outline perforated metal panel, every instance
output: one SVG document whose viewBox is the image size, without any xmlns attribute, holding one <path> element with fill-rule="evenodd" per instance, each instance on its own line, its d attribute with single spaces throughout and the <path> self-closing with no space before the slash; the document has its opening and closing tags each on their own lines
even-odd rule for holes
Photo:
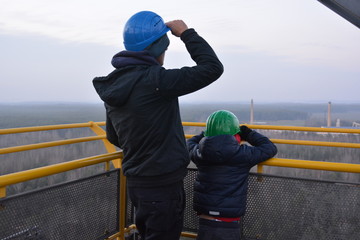
<svg viewBox="0 0 360 240">
<path fill-rule="evenodd" d="M 243 233 L 246 239 L 256 239 L 277 240 L 282 239 L 321 240 L 360 239 L 360 184 L 352 184 L 309 180 L 265 175 L 261 176 L 256 174 L 252 174 L 249 179 L 249 185 L 247 205 L 247 212 L 243 220 Z"/>
<path fill-rule="evenodd" d="M 114 170 L 109 172 L 78 180 L 19 195 L 16 195 L 8 198 L 0 199 L 0 240 L 29 239 L 59 240 L 70 239 L 102 239 L 119 231 L 119 222 L 118 216 L 119 208 L 119 170 Z"/>
<path fill-rule="evenodd" d="M 184 187 L 186 195 L 186 207 L 184 217 L 184 231 L 197 232 L 198 226 L 198 217 L 193 209 L 193 183 L 194 183 L 197 172 L 197 170 L 195 169 L 190 169 L 188 170 L 188 174 L 186 177 L 184 181 Z"/>
<path fill-rule="evenodd" d="M 249 178 L 249 185 L 247 205 L 247 214 L 242 218 L 243 239 L 280 240 L 336 240 L 355 240 L 360 239 L 360 184 L 341 183 L 321 181 L 316 181 L 304 179 L 263 175 L 252 173 Z M 185 215 L 184 231 L 197 232 L 198 224 L 198 218 L 192 208 L 192 203 L 193 195 L 192 188 L 197 172 L 196 170 L 189 170 L 189 173 L 185 179 L 185 189 L 187 196 L 187 205 Z"/>
<path fill-rule="evenodd" d="M 265 175 L 251 174 L 249 180 L 249 186 L 247 206 L 247 214 L 242 218 L 243 232 L 243 239 L 284 240 L 291 239 L 312 240 L 359 239 L 360 225 L 360 184 L 341 183 L 320 181 Z M 119 172 L 115 170 L 110 172 L 32 192 L 7 198 L 0 200 L 0 240 L 19 239 L 103 239 L 118 231 L 119 224 L 118 220 Z M 184 231 L 196 232 L 198 227 L 198 218 L 192 208 L 193 186 L 197 171 L 191 168 L 184 182 L 187 199 L 185 213 Z M 128 201 L 127 218 L 127 225 L 133 224 L 133 213 L 131 203 Z"/>
</svg>

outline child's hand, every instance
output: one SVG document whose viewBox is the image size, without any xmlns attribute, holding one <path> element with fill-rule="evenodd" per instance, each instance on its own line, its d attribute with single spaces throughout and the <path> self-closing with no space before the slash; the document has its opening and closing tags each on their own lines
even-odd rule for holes
<svg viewBox="0 0 360 240">
<path fill-rule="evenodd" d="M 241 139 L 246 141 L 247 138 L 250 132 L 251 133 L 252 131 L 253 130 L 244 125 L 242 125 L 240 126 L 240 130 L 239 134 L 241 138 Z"/>
</svg>

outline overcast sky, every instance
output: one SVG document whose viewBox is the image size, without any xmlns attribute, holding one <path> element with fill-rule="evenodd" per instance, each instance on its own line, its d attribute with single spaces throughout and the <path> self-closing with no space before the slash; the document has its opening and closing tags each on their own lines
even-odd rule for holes
<svg viewBox="0 0 360 240">
<path fill-rule="evenodd" d="M 225 67 L 225 72 L 218 81 L 208 87 L 186 96 L 180 98 L 182 102 L 211 101 L 226 101 L 249 102 L 252 98 L 256 102 L 323 102 L 360 103 L 360 29 L 350 23 L 315 0 L 224 0 L 220 1 L 206 0 L 184 0 L 180 1 L 160 0 L 119 1 L 107 0 L 65 0 L 59 1 L 37 0 L 0 0 L 0 103 L 13 102 L 46 102 L 50 101 L 81 102 L 101 102 L 92 85 L 92 78 L 105 75 L 113 70 L 110 63 L 112 56 L 123 49 L 122 38 L 122 30 L 127 19 L 136 12 L 144 10 L 151 10 L 162 16 L 165 21 L 183 19 L 189 27 L 193 28 L 211 44 Z M 164 68 L 172 68 L 194 65 L 181 41 L 174 36 L 170 36 L 171 43 L 166 55 Z"/>
</svg>

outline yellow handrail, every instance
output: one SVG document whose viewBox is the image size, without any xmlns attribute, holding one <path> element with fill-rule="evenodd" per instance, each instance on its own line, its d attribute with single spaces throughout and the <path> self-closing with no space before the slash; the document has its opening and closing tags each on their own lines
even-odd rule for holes
<svg viewBox="0 0 360 240">
<path fill-rule="evenodd" d="M 55 174 L 75 169 L 108 161 L 115 159 L 122 158 L 123 155 L 122 152 L 117 152 L 113 153 L 109 153 L 90 157 L 71 161 L 38 168 L 23 171 L 0 176 L 0 187 L 6 187 L 6 186 L 22 182 Z M 360 173 L 360 164 L 339 163 L 318 161 L 300 160 L 277 158 L 273 158 L 259 164 L 260 165 L 283 167 L 300 168 L 318 170 L 334 171 L 343 172 Z"/>
<path fill-rule="evenodd" d="M 10 134 L 30 132 L 63 129 L 89 127 L 97 136 L 86 137 L 55 141 L 4 148 L 0 149 L 0 154 L 4 154 L 16 152 L 76 143 L 100 140 L 103 141 L 108 153 L 81 159 L 71 161 L 38 168 L 23 171 L 0 176 L 0 198 L 6 196 L 6 187 L 10 185 L 43 177 L 83 167 L 105 162 L 107 171 L 111 160 L 116 168 L 121 168 L 121 160 L 123 156 L 122 151 L 116 151 L 116 149 L 106 138 L 105 131 L 99 126 L 104 126 L 106 122 L 89 122 L 87 123 L 82 123 L 55 125 L 32 127 L 5 129 L 0 129 L 0 134 Z M 360 173 L 360 164 L 356 164 L 329 162 L 314 161 L 294 159 L 273 158 L 258 164 L 258 172 L 262 172 L 263 166 L 270 166 L 296 168 L 331 171 L 355 173 Z M 283 126 L 261 125 L 254 125 L 244 124 L 253 129 L 280 130 L 317 132 L 340 133 L 360 133 L 360 129 L 328 128 L 302 127 Z M 274 143 L 283 144 L 333 147 L 354 148 L 360 148 L 360 143 L 329 142 L 279 139 L 271 139 Z M 120 200 L 121 208 L 124 208 L 126 203 L 125 199 L 126 179 L 121 172 L 120 179 L 121 188 L 120 195 Z M 125 229 L 124 221 L 120 221 L 119 232 L 109 238 L 125 239 L 123 237 L 125 232 L 130 230 L 131 226 Z M 183 122 L 183 126 L 205 127 L 205 123 L 191 122 Z M 183 233 L 182 236 L 191 237 L 197 236 L 191 233 Z M 120 219 L 125 219 L 125 213 L 123 210 L 120 214 Z M 185 137 L 189 138 L 193 136 L 186 133 Z"/>
<path fill-rule="evenodd" d="M 277 158 L 273 158 L 259 164 L 257 165 L 263 166 L 261 165 L 272 166 L 280 167 L 299 168 L 306 169 L 319 170 L 332 171 L 343 172 L 356 173 L 360 173 L 360 164 L 339 163 L 335 162 L 312 161 L 306 160 L 297 160 L 291 159 Z"/>
<path fill-rule="evenodd" d="M 297 131 L 318 132 L 322 132 L 341 133 L 360 133 L 360 129 L 337 128 L 332 128 L 312 127 L 305 127 L 289 126 L 285 126 L 265 125 L 258 125 L 242 124 L 247 126 L 250 128 L 254 129 L 275 130 L 282 130 Z M 204 127 L 206 126 L 206 123 L 192 122 L 183 122 L 183 126 L 187 126 Z"/>
<path fill-rule="evenodd" d="M 254 125 L 244 124 L 250 128 L 257 129 L 276 130 L 280 130 L 299 131 L 316 132 L 320 132 L 339 133 L 360 133 L 360 129 L 339 128 L 332 128 L 312 127 L 304 127 L 288 126 L 284 126 L 264 125 Z"/>
<path fill-rule="evenodd" d="M 359 143 L 355 143 L 337 142 L 333 142 L 317 141 L 313 141 L 297 140 L 293 140 L 275 139 L 271 139 L 272 143 L 285 144 L 300 145 L 317 146 L 337 147 L 348 148 L 360 148 L 360 144 Z"/>
<path fill-rule="evenodd" d="M 282 144 L 299 145 L 318 146 L 334 147 L 353 148 L 360 148 L 360 144 L 358 143 L 354 143 L 336 142 L 316 141 L 299 140 L 295 140 L 277 139 L 269 139 L 274 143 Z M 189 134 L 185 134 L 186 139 L 187 138 L 190 138 L 194 136 L 194 135 Z"/>
<path fill-rule="evenodd" d="M 15 129 L 0 129 L 0 134 L 8 134 L 35 131 L 39 131 L 61 129 L 69 128 L 90 127 L 98 136 L 80 138 L 33 144 L 0 149 L 0 154 L 10 153 L 15 152 L 55 146 L 80 142 L 99 140 L 104 140 L 107 145 L 108 152 L 114 152 L 115 148 L 106 141 L 105 131 L 97 126 L 105 125 L 105 122 L 89 122 L 87 123 L 68 124 L 21 128 Z M 280 160 L 274 158 L 260 165 L 278 166 L 285 167 L 293 167 L 295 162 L 297 162 L 296 167 L 311 169 L 352 172 L 348 169 L 358 169 L 356 164 L 337 163 L 334 166 L 334 163 L 323 162 L 321 163 L 312 161 L 287 159 Z M 269 125 L 248 125 L 250 128 L 259 129 L 287 130 L 298 131 L 317 131 L 326 132 L 349 133 L 360 133 L 360 129 L 343 129 L 304 127 L 273 126 Z M 333 147 L 356 148 L 360 148 L 360 143 L 328 142 L 278 139 L 271 139 L 274 143 L 298 145 L 321 146 Z M 191 126 L 204 127 L 206 123 L 190 122 L 183 122 L 183 126 Z M 186 134 L 185 137 L 188 138 L 192 137 L 193 135 Z M 285 164 L 286 161 L 292 162 L 288 164 Z M 332 165 L 332 167 L 326 167 L 326 165 Z M 120 167 L 118 162 L 116 167 Z M 316 168 L 311 168 L 311 166 L 316 166 Z M 358 172 L 357 170 L 352 171 Z"/>
<path fill-rule="evenodd" d="M 109 153 L 80 159 L 62 163 L 55 164 L 47 166 L 37 168 L 9 174 L 4 175 L 0 176 L 0 187 L 6 187 L 6 186 L 35 179 L 55 174 L 72 170 L 92 165 L 108 161 L 119 158 L 122 158 L 122 152 L 116 152 L 114 153 Z"/>
<path fill-rule="evenodd" d="M 57 125 L 38 126 L 30 127 L 15 128 L 5 129 L 0 129 L 0 135 L 9 134 L 22 133 L 29 132 L 44 131 L 51 130 L 66 129 L 75 128 L 90 127 L 94 125 L 95 124 L 99 126 L 104 126 L 105 124 L 105 122 L 95 122 L 89 121 L 91 122 L 83 123 L 61 124 Z"/>
<path fill-rule="evenodd" d="M 42 126 L 28 127 L 16 128 L 4 129 L 0 129 L 0 135 L 5 134 L 9 134 L 22 133 L 29 132 L 44 131 L 51 130 L 66 129 L 73 128 L 90 127 L 91 125 L 90 121 L 89 123 L 82 123 L 54 125 Z"/>
<path fill-rule="evenodd" d="M 99 135 L 101 136 L 96 136 L 77 138 L 74 139 L 60 140 L 50 142 L 46 142 L 34 144 L 25 145 L 12 147 L 4 148 L 0 149 L 0 154 L 4 154 L 17 152 L 31 150 L 43 148 L 58 146 L 63 145 L 78 143 L 104 139 L 106 138 L 106 135 Z"/>
</svg>

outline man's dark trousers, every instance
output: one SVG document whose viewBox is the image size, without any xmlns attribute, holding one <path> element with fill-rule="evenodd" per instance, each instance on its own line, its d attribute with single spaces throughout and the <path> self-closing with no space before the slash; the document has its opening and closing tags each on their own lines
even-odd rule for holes
<svg viewBox="0 0 360 240">
<path fill-rule="evenodd" d="M 128 194 L 135 208 L 135 223 L 142 240 L 178 240 L 182 231 L 184 218 L 185 198 L 185 194 L 183 185 L 183 181 L 181 181 L 176 183 L 164 186 L 150 188 L 136 187 L 128 187 Z"/>
</svg>

